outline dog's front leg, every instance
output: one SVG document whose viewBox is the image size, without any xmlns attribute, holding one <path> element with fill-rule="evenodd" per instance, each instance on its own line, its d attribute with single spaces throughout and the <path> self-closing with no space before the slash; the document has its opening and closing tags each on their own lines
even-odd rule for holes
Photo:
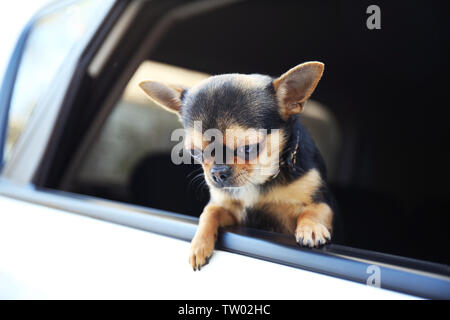
<svg viewBox="0 0 450 320">
<path fill-rule="evenodd" d="M 236 224 L 238 222 L 234 212 L 221 206 L 213 204 L 208 204 L 201 215 L 199 220 L 199 224 L 195 235 L 191 243 L 190 257 L 189 259 L 194 271 L 200 268 L 207 263 L 212 254 L 217 236 L 219 227 L 224 227 Z"/>
<path fill-rule="evenodd" d="M 303 246 L 314 247 L 318 247 L 330 241 L 331 237 L 333 213 L 330 207 L 324 203 L 312 203 L 314 204 L 307 205 L 297 219 L 297 226 L 295 232 L 296 242 Z"/>
</svg>

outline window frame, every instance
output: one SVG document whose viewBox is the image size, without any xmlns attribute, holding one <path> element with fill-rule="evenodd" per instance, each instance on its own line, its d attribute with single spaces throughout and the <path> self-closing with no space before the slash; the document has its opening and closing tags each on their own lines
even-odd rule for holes
<svg viewBox="0 0 450 320">
<path fill-rule="evenodd" d="M 293 267 L 311 271 L 365 284 L 368 277 L 367 268 L 372 265 L 378 265 L 382 275 L 381 288 L 397 291 L 427 298 L 450 299 L 450 266 L 331 244 L 322 249 L 298 248 L 294 240 L 283 235 L 242 227 L 234 227 L 222 230 L 216 248 L 223 250 Z M 48 146 L 30 185 L 23 187 L 0 178 L 0 194 L 13 198 L 52 207 L 79 214 L 187 241 L 191 240 L 195 232 L 198 219 L 175 213 L 102 199 L 69 193 L 48 188 L 50 168 L 58 159 L 56 155 L 60 145 L 65 141 L 65 126 L 69 120 L 76 122 L 77 95 L 85 88 L 86 74 L 88 68 L 109 32 L 129 3 L 119 0 L 88 46 L 77 68 L 63 102 L 56 126 L 49 140 Z M 103 96 L 104 101 L 92 115 L 96 115 L 86 127 L 94 127 L 94 131 L 99 129 L 98 125 L 102 123 L 119 97 L 130 77 L 164 33 L 177 19 L 181 19 L 185 8 L 176 2 L 164 5 L 162 0 L 150 3 L 155 9 L 154 15 L 159 19 L 153 24 L 148 36 L 130 58 L 122 56 L 120 68 L 120 77 L 114 81 L 113 89 Z M 94 80 L 100 82 L 111 76 L 111 70 L 102 70 Z M 117 45 L 111 54 L 116 55 L 123 46 Z M 14 65 L 10 64 L 12 70 L 10 77 L 14 75 Z M 21 60 L 18 55 L 17 67 Z M 157 15 L 164 12 L 162 18 Z M 107 90 L 104 84 L 102 89 Z"/>
</svg>

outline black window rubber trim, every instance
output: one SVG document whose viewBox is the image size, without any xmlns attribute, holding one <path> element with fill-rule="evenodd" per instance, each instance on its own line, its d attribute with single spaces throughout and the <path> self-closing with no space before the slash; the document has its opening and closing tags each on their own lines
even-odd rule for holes
<svg viewBox="0 0 450 320">
<path fill-rule="evenodd" d="M 319 249 L 300 248 L 292 238 L 280 234 L 242 227 L 234 227 L 222 230 L 215 248 L 222 250 L 318 273 L 365 284 L 370 275 L 367 271 L 369 266 L 374 265 L 379 266 L 381 275 L 380 288 L 429 299 L 450 299 L 450 266 L 418 260 L 331 244 Z M 19 186 L 4 179 L 0 179 L 0 194 L 8 197 L 94 218 L 190 242 L 195 233 L 198 219 L 180 214 L 81 195 L 52 190 L 38 190 L 32 186 Z"/>
</svg>

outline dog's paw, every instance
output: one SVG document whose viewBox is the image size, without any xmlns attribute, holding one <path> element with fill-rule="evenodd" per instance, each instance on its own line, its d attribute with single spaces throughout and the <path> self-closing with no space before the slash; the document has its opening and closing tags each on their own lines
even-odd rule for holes
<svg viewBox="0 0 450 320">
<path fill-rule="evenodd" d="M 207 264 L 209 260 L 212 255 L 214 249 L 215 241 L 214 237 L 196 237 L 192 240 L 191 245 L 189 261 L 194 271 L 201 270 L 201 267 Z"/>
<path fill-rule="evenodd" d="M 325 244 L 331 240 L 331 235 L 328 229 L 321 223 L 310 220 L 302 220 L 298 225 L 296 229 L 295 236 L 297 243 L 302 246 L 313 247 L 319 247 Z"/>
</svg>

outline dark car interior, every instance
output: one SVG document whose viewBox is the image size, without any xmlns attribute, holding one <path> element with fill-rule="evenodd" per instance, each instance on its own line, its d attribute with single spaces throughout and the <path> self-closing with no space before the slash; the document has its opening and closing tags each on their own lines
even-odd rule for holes
<svg viewBox="0 0 450 320">
<path fill-rule="evenodd" d="M 69 178 L 63 185 L 62 180 L 74 159 L 82 160 L 79 149 L 90 128 L 98 117 L 107 118 L 108 113 L 100 108 L 112 94 L 110 88 L 124 88 L 127 82 L 117 80 L 119 75 L 133 72 L 137 67 L 130 67 L 130 61 L 135 61 L 135 66 L 146 59 L 210 74 L 232 73 L 258 73 L 277 76 L 303 61 L 317 60 L 325 63 L 325 73 L 312 98 L 325 106 L 337 121 L 340 147 L 332 162 L 333 172 L 330 186 L 337 200 L 345 237 L 339 244 L 436 262 L 450 264 L 450 252 L 447 248 L 450 238 L 448 230 L 450 203 L 448 195 L 448 144 L 445 111 L 448 107 L 449 34 L 448 29 L 448 1 L 378 1 L 382 14 L 381 30 L 369 30 L 366 25 L 368 1 L 242 1 L 225 5 L 174 21 L 160 37 L 145 49 L 146 54 L 137 55 L 148 30 L 158 22 L 147 18 L 158 11 L 149 4 L 144 6 L 106 65 L 115 65 L 92 80 L 88 74 L 77 74 L 82 80 L 82 95 L 76 98 L 77 111 L 71 111 L 67 118 L 78 119 L 77 123 L 65 124 L 66 133 L 58 142 L 63 152 L 54 155 L 51 163 L 47 164 L 47 178 L 37 177 L 38 185 L 180 213 L 198 217 L 208 200 L 208 190 L 201 182 L 200 167 L 192 165 L 174 165 L 170 159 L 170 152 L 151 152 L 138 158 L 124 184 L 89 183 Z M 178 3 L 168 1 L 160 7 L 161 12 Z"/>
</svg>

